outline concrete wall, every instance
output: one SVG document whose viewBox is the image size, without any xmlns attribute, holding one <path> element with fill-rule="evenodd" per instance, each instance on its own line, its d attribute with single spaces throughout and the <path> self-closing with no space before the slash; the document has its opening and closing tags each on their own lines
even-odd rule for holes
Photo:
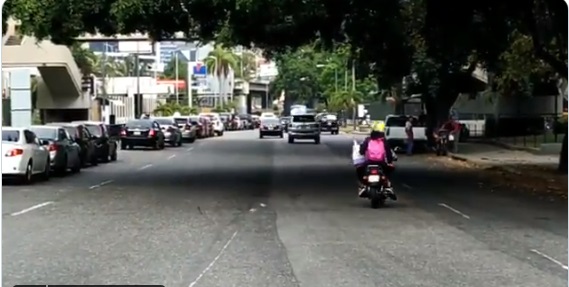
<svg viewBox="0 0 569 287">
<path fill-rule="evenodd" d="M 545 96 L 537 96 L 520 98 L 512 97 L 501 97 L 491 98 L 487 96 L 480 95 L 474 99 L 470 99 L 467 95 L 461 95 L 453 106 L 462 118 L 464 117 L 470 119 L 481 119 L 484 115 L 507 116 L 538 116 L 546 114 L 558 114 L 562 113 L 563 105 L 563 97 L 555 95 Z"/>
<path fill-rule="evenodd" d="M 46 83 L 43 78 L 38 78 L 37 89 L 38 96 L 36 106 L 39 109 L 89 109 L 91 106 L 91 98 L 88 94 L 84 94 L 78 97 L 74 95 L 64 94 L 58 94 L 55 97 L 52 93 L 51 90 Z"/>
</svg>

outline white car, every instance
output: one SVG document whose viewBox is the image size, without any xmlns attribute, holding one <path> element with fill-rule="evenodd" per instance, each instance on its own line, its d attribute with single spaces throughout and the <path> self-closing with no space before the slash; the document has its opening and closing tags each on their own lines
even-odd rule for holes
<svg viewBox="0 0 569 287">
<path fill-rule="evenodd" d="M 225 127 L 222 121 L 221 120 L 219 113 L 200 113 L 199 116 L 205 116 L 209 117 L 213 124 L 213 128 L 216 135 L 219 136 L 223 136 L 224 130 L 225 132 Z"/>
<path fill-rule="evenodd" d="M 277 117 L 274 113 L 270 112 L 263 112 L 260 116 L 260 118 L 277 118 Z"/>
<path fill-rule="evenodd" d="M 31 183 L 34 175 L 42 175 L 42 178 L 46 180 L 49 179 L 50 167 L 50 155 L 48 150 L 40 144 L 40 142 L 36 135 L 28 129 L 24 128 L 3 127 L 2 130 L 2 175 L 4 177 L 15 177 L 22 180 L 25 183 Z"/>
</svg>

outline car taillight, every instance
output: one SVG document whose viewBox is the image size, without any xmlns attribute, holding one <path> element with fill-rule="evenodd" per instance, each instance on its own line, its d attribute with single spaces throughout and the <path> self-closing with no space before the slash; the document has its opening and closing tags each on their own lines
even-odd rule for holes
<svg viewBox="0 0 569 287">
<path fill-rule="evenodd" d="M 127 134 L 126 130 L 121 130 L 120 136 L 121 135 L 122 136 L 126 136 Z"/>
<path fill-rule="evenodd" d="M 378 170 L 374 169 L 372 169 L 371 171 L 370 169 L 370 174 L 375 175 L 379 174 L 378 173 Z"/>
<path fill-rule="evenodd" d="M 150 136 L 148 137 L 154 137 L 156 134 L 155 130 L 152 129 L 150 130 L 148 135 Z"/>
<path fill-rule="evenodd" d="M 23 149 L 13 149 L 9 151 L 4 155 L 7 157 L 11 157 L 18 156 L 23 154 Z"/>
<path fill-rule="evenodd" d="M 50 144 L 48 147 L 48 149 L 50 152 L 57 151 L 57 146 L 54 144 Z"/>
</svg>

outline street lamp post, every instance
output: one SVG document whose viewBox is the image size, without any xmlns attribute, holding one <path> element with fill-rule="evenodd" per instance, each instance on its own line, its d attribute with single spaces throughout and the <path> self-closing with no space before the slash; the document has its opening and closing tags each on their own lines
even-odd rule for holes
<svg viewBox="0 0 569 287">
<path fill-rule="evenodd" d="M 179 62 L 178 50 L 177 50 L 173 53 L 175 53 L 175 92 L 176 104 L 179 104 L 179 90 L 178 86 L 179 76 L 179 65 L 178 60 Z"/>
</svg>

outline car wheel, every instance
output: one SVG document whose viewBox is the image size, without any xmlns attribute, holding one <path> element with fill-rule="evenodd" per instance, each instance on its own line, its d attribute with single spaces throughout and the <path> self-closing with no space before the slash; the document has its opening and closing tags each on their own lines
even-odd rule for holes
<svg viewBox="0 0 569 287">
<path fill-rule="evenodd" d="M 108 163 L 110 158 L 110 148 L 108 149 L 107 150 L 105 154 L 101 159 L 102 162 L 104 163 Z"/>
<path fill-rule="evenodd" d="M 117 161 L 118 156 L 118 152 L 115 148 L 115 150 L 112 154 L 110 158 L 112 162 L 113 161 Z"/>
<path fill-rule="evenodd" d="M 123 142 L 121 142 L 121 149 L 123 150 L 127 149 L 127 144 Z"/>
<path fill-rule="evenodd" d="M 263 134 L 260 133 L 259 136 L 260 140 L 261 139 L 263 138 Z"/>
<path fill-rule="evenodd" d="M 48 158 L 46 159 L 46 163 L 44 169 L 44 170 L 41 175 L 41 179 L 44 181 L 48 181 L 50 178 L 50 170 L 51 168 L 50 163 L 50 159 Z"/>
<path fill-rule="evenodd" d="M 289 136 L 288 141 L 289 145 L 290 144 L 294 143 L 294 138 L 293 138 Z"/>
<path fill-rule="evenodd" d="M 159 149 L 162 149 L 160 150 L 165 149 L 165 143 L 166 142 L 162 141 L 159 146 Z"/>
<path fill-rule="evenodd" d="M 320 144 L 320 137 L 318 137 L 314 139 L 315 144 Z"/>
<path fill-rule="evenodd" d="M 188 140 L 189 143 L 194 143 L 196 140 L 196 136 L 193 137 Z"/>
<path fill-rule="evenodd" d="M 31 160 L 30 160 L 27 165 L 26 168 L 25 173 L 22 178 L 22 182 L 25 184 L 31 184 L 33 180 L 33 164 Z"/>
<path fill-rule="evenodd" d="M 282 132 L 280 135 L 280 138 L 283 138 L 284 136 L 284 134 Z"/>
</svg>

